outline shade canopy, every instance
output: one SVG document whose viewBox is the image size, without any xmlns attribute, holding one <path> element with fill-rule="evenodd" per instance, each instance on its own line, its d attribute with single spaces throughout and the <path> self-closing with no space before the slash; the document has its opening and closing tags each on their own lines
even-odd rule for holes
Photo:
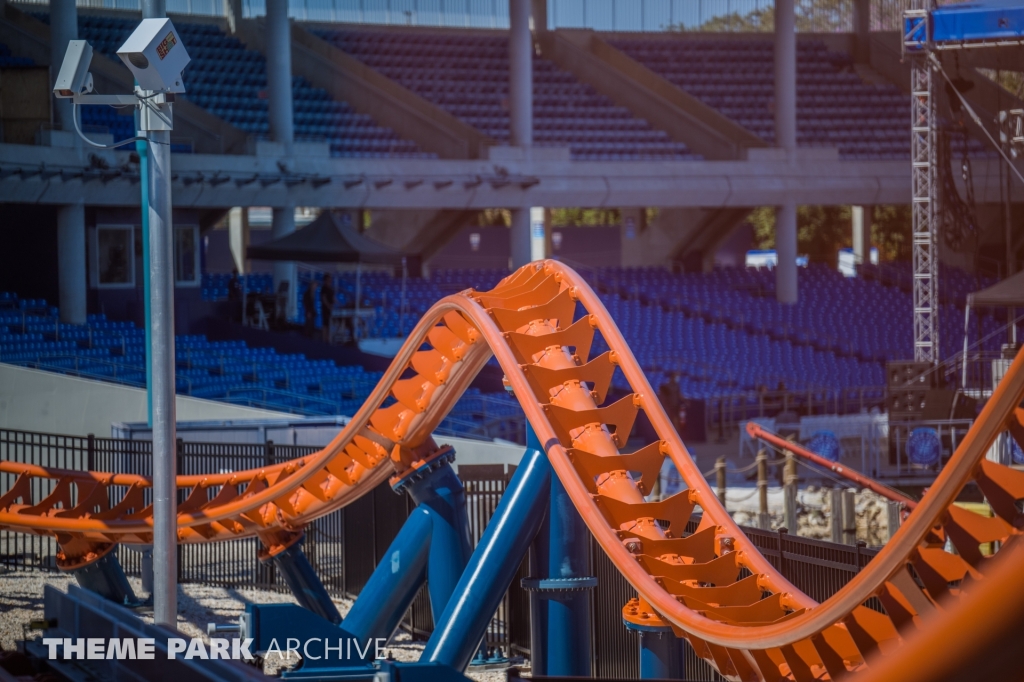
<svg viewBox="0 0 1024 682">
<path fill-rule="evenodd" d="M 969 305 L 973 307 L 1024 307 L 1024 270 L 986 289 L 968 294 L 967 300 Z"/>
<path fill-rule="evenodd" d="M 358 263 L 388 265 L 400 265 L 405 254 L 366 237 L 349 224 L 343 224 L 331 211 L 325 211 L 310 224 L 290 234 L 260 245 L 247 247 L 247 259 L 274 261 L 292 261 L 326 263 Z"/>
</svg>

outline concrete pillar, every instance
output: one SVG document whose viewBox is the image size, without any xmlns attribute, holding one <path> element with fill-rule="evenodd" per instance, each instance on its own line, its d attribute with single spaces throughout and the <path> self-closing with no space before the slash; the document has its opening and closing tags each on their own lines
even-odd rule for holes
<svg viewBox="0 0 1024 682">
<path fill-rule="evenodd" d="M 777 262 L 775 270 L 776 278 L 777 299 L 780 303 L 791 304 L 798 303 L 797 269 L 796 263 L 797 253 L 797 207 L 794 201 L 789 201 L 776 207 L 776 244 Z"/>
<path fill-rule="evenodd" d="M 237 31 L 238 22 L 243 19 L 242 3 L 241 0 L 223 0 L 223 8 L 228 27 L 229 32 L 233 34 Z"/>
<path fill-rule="evenodd" d="M 285 156 L 291 157 L 294 138 L 293 113 L 293 96 L 291 84 L 292 72 L 291 66 L 290 25 L 288 17 L 288 0 L 266 0 L 267 65 L 269 120 L 271 138 L 282 145 Z"/>
<path fill-rule="evenodd" d="M 547 0 L 531 0 L 531 8 L 532 30 L 536 33 L 542 33 L 548 30 Z"/>
<path fill-rule="evenodd" d="M 858 63 L 870 63 L 870 36 L 871 14 L 871 0 L 854 0 L 853 4 L 854 60 Z"/>
<path fill-rule="evenodd" d="M 297 266 L 295 262 L 289 262 L 280 261 L 274 263 L 274 275 L 275 291 L 279 290 L 281 282 L 289 282 L 287 314 L 289 318 L 293 318 L 297 313 L 297 307 L 298 295 Z M 275 208 L 272 212 L 272 238 L 277 239 L 288 235 L 295 231 L 294 206 L 290 206 L 283 208 Z"/>
<path fill-rule="evenodd" d="M 532 261 L 532 240 L 530 232 L 530 208 L 516 208 L 511 210 L 510 245 L 510 252 L 512 263 L 512 269 L 516 269 Z"/>
<path fill-rule="evenodd" d="M 795 149 L 797 145 L 796 96 L 796 40 L 794 0 L 776 0 L 776 27 L 774 51 L 774 87 L 775 145 L 788 151 Z"/>
<path fill-rule="evenodd" d="M 49 8 L 50 18 L 51 50 L 51 83 L 55 81 L 65 55 L 69 41 L 78 39 L 77 14 L 76 0 L 50 0 Z M 58 99 L 53 97 L 54 121 L 64 131 L 74 131 L 74 108 L 70 99 Z"/>
<path fill-rule="evenodd" d="M 530 0 L 509 0 L 510 18 L 509 45 L 509 55 L 510 61 L 509 80 L 510 140 L 511 146 L 528 147 L 532 146 L 532 58 L 533 50 L 530 29 Z"/>
<path fill-rule="evenodd" d="M 872 219 L 873 206 L 851 206 L 852 240 L 855 264 L 870 264 Z"/>
<path fill-rule="evenodd" d="M 250 229 L 248 217 L 248 207 L 235 207 L 230 210 L 228 218 L 229 244 L 234 264 L 240 273 L 247 273 L 249 269 L 246 253 L 250 239 Z"/>
<path fill-rule="evenodd" d="M 509 78 L 510 141 L 511 146 L 527 148 L 532 146 L 532 41 L 530 30 L 531 0 L 509 0 L 510 15 L 509 52 L 510 63 Z M 511 210 L 512 220 L 510 239 L 512 266 L 518 268 L 532 260 L 532 240 L 530 226 L 530 208 L 516 208 Z"/>
<path fill-rule="evenodd" d="M 776 0 L 774 64 L 775 72 L 775 144 L 786 151 L 787 158 L 793 160 L 797 144 L 796 96 L 796 44 L 794 0 Z M 778 257 L 776 272 L 777 300 L 783 303 L 797 303 L 797 271 L 796 260 L 797 244 L 796 203 L 789 201 L 776 208 L 776 249 Z"/>
<path fill-rule="evenodd" d="M 58 245 L 59 298 L 60 318 L 62 322 L 73 324 L 85 324 L 87 312 L 86 295 L 87 291 L 86 262 L 86 237 L 84 204 L 79 203 L 59 207 L 57 215 Z"/>
</svg>

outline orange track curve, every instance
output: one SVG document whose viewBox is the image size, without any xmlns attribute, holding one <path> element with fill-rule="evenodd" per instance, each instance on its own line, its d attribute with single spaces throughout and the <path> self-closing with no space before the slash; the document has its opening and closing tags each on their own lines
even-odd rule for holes
<svg viewBox="0 0 1024 682">
<path fill-rule="evenodd" d="M 602 548 L 641 596 L 624 607 L 624 618 L 638 623 L 670 625 L 727 678 L 736 680 L 829 679 L 874 668 L 876 659 L 900 648 L 910 630 L 931 631 L 955 600 L 968 605 L 979 583 L 1000 558 L 982 555 L 980 544 L 1015 542 L 1023 523 L 1024 473 L 983 459 L 1004 429 L 1024 443 L 1024 354 L 1018 358 L 932 488 L 891 541 L 863 571 L 826 602 L 817 604 L 782 577 L 734 524 L 684 448 L 648 382 L 597 295 L 568 266 L 550 261 L 524 266 L 488 292 L 467 291 L 440 300 L 421 320 L 372 394 L 347 427 L 321 452 L 272 467 L 220 475 L 177 477 L 186 499 L 179 507 L 179 541 L 203 542 L 259 535 L 272 552 L 288 544 L 308 521 L 348 504 L 389 475 L 421 466 L 437 449 L 429 435 L 494 352 L 565 489 Z M 120 541 L 150 541 L 152 519 L 142 495 L 151 482 L 140 476 L 61 470 L 0 461 L 0 471 L 17 474 L 14 484 L 0 495 L 0 528 L 56 536 L 66 568 L 89 561 Z M 689 488 L 666 500 L 647 503 L 644 498 L 666 455 L 672 459 Z M 661 439 L 629 455 L 620 452 L 640 408 L 645 411 Z M 987 519 L 951 504 L 971 480 L 982 488 L 997 516 Z M 622 371 L 634 393 L 612 404 L 603 405 L 613 371 Z M 31 498 L 35 479 L 55 480 L 53 491 L 39 501 Z M 685 538 L 682 530 L 697 505 L 704 511 L 698 531 Z M 599 331 L 612 351 L 590 359 L 594 330 Z M 874 596 L 884 605 L 885 614 L 863 605 Z M 116 506 L 106 503 L 112 489 L 124 494 Z M 948 538 L 959 554 L 942 550 Z M 380 407 L 390 395 L 396 402 Z"/>
</svg>

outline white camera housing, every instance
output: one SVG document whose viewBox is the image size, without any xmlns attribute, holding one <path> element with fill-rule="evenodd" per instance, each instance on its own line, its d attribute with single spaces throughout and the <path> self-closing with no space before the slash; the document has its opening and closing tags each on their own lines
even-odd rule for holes
<svg viewBox="0 0 1024 682">
<path fill-rule="evenodd" d="M 86 40 L 71 40 L 68 45 L 53 91 L 57 98 L 71 98 L 90 93 L 93 89 L 93 78 L 89 70 L 93 52 L 91 45 Z"/>
<path fill-rule="evenodd" d="M 170 19 L 161 19 L 143 19 L 139 26 L 116 53 L 132 72 L 141 89 L 169 93 L 185 93 L 182 72 L 191 60 Z"/>
</svg>

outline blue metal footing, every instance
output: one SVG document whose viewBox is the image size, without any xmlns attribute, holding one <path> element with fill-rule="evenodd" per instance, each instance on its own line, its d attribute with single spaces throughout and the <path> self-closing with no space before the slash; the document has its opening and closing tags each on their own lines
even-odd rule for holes
<svg viewBox="0 0 1024 682">
<path fill-rule="evenodd" d="M 342 618 L 319 578 L 302 550 L 304 537 L 279 553 L 265 560 L 271 561 L 285 580 L 299 604 L 321 618 L 333 624 L 341 623 Z"/>
<path fill-rule="evenodd" d="M 131 607 L 142 606 L 145 602 L 137 598 L 116 556 L 116 549 L 112 549 L 103 556 L 97 560 L 83 566 L 66 571 L 76 578 L 79 586 L 115 603 Z"/>
<path fill-rule="evenodd" d="M 670 626 L 645 626 L 623 621 L 627 628 L 638 633 L 640 641 L 640 679 L 673 679 L 680 680 L 685 678 L 684 641 L 675 635 Z"/>
</svg>

